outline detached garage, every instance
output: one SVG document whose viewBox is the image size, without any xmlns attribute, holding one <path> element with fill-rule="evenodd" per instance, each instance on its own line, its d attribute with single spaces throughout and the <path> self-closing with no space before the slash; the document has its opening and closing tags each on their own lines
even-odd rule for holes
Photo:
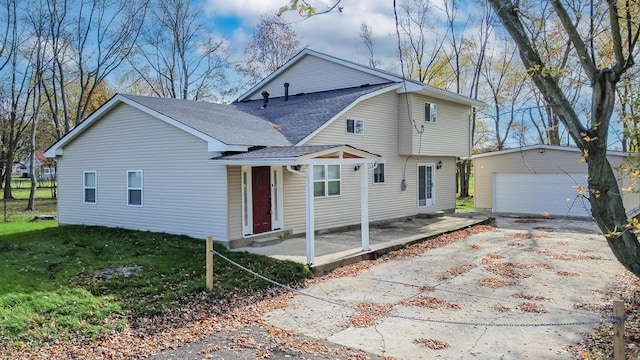
<svg viewBox="0 0 640 360">
<path fill-rule="evenodd" d="M 512 213 L 538 215 L 545 213 L 554 216 L 567 216 L 590 217 L 590 205 L 586 198 L 579 196 L 579 187 L 587 191 L 587 164 L 580 161 L 582 154 L 578 148 L 544 145 L 534 145 L 525 147 L 481 154 L 473 156 L 475 203 L 477 211 L 489 211 L 499 213 Z M 636 215 L 640 206 L 640 194 L 627 192 L 622 195 L 628 215 Z M 621 164 L 625 159 L 626 154 L 621 152 L 609 152 L 609 161 L 614 166 Z M 628 186 L 628 179 L 621 179 L 619 183 L 620 188 Z"/>
</svg>

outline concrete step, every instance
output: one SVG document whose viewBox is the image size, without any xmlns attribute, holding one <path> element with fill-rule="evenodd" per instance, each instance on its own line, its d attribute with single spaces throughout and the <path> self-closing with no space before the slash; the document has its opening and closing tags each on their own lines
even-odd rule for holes
<svg viewBox="0 0 640 360">
<path fill-rule="evenodd" d="M 279 237 L 264 237 L 266 238 L 261 238 L 253 240 L 251 244 L 251 247 L 261 247 L 279 244 L 283 240 Z"/>
</svg>

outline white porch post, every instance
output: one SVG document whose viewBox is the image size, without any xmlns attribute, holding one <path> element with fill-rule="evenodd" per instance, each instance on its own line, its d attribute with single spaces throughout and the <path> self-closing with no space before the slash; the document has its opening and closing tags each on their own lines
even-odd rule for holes
<svg viewBox="0 0 640 360">
<path fill-rule="evenodd" d="M 314 174 L 313 169 L 313 165 L 309 164 L 306 168 L 306 261 L 308 265 L 313 265 L 315 255 L 314 246 L 315 239 L 314 218 L 314 186 L 313 178 Z"/>
<path fill-rule="evenodd" d="M 361 235 L 362 251 L 370 251 L 369 236 L 369 224 L 368 201 L 368 167 L 366 163 L 362 163 L 364 164 L 360 164 L 361 182 Z"/>
</svg>

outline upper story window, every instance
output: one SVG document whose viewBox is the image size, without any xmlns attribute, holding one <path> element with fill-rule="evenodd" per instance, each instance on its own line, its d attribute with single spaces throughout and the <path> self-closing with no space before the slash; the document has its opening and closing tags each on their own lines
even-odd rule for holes
<svg viewBox="0 0 640 360">
<path fill-rule="evenodd" d="M 373 182 L 376 183 L 384 183 L 385 181 L 385 168 L 384 164 L 382 164 L 378 163 L 373 172 Z"/>
<path fill-rule="evenodd" d="M 350 119 L 346 119 L 346 133 L 349 134 L 363 135 L 364 133 L 364 124 L 363 120 Z"/>
<path fill-rule="evenodd" d="M 434 123 L 436 122 L 437 114 L 437 109 L 436 104 L 432 103 L 429 103 L 425 102 L 425 107 L 424 105 L 425 111 L 425 122 L 430 122 Z"/>
<path fill-rule="evenodd" d="M 127 171 L 127 204 L 131 206 L 143 206 L 143 174 L 142 170 L 135 170 L 133 171 Z"/>
<path fill-rule="evenodd" d="M 340 165 L 314 165 L 313 171 L 314 173 L 314 197 L 322 197 L 337 196 L 341 195 L 341 169 Z"/>
<path fill-rule="evenodd" d="M 85 171 L 83 174 L 83 202 L 89 204 L 95 204 L 97 200 L 97 175 L 96 171 Z"/>
</svg>

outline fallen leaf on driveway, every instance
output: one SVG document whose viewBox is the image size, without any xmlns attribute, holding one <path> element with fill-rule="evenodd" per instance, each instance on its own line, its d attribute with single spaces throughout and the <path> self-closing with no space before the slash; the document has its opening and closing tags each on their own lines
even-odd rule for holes
<svg viewBox="0 0 640 360">
<path fill-rule="evenodd" d="M 473 263 L 468 263 L 470 264 L 465 264 L 448 270 L 440 276 L 441 281 L 442 280 L 446 280 L 453 277 L 461 275 L 467 272 L 476 267 L 477 267 L 477 265 Z"/>
<path fill-rule="evenodd" d="M 520 279 L 527 278 L 532 276 L 531 274 L 519 271 L 517 270 L 528 268 L 528 266 L 524 264 L 507 262 L 501 263 L 495 263 L 491 265 L 486 266 L 485 269 L 497 275 L 502 276 L 508 278 L 516 279 Z"/>
<path fill-rule="evenodd" d="M 539 296 L 531 295 L 520 293 L 516 293 L 512 295 L 514 297 L 523 299 L 528 300 L 546 301 L 550 301 L 553 299 L 542 296 Z"/>
<path fill-rule="evenodd" d="M 534 303 L 522 302 L 517 305 L 517 309 L 521 311 L 521 312 L 532 313 L 547 313 L 547 310 L 543 307 L 539 305 Z"/>
<path fill-rule="evenodd" d="M 422 345 L 434 350 L 438 350 L 448 348 L 451 346 L 446 342 L 434 339 L 422 338 L 424 339 L 415 339 L 413 342 L 416 344 Z"/>
<path fill-rule="evenodd" d="M 434 309 L 441 309 L 445 308 L 450 309 L 461 309 L 460 305 L 453 303 L 434 297 L 423 296 L 417 298 L 407 299 L 401 300 L 400 304 L 409 306 L 413 306 L 429 308 Z"/>
<path fill-rule="evenodd" d="M 361 303 L 357 305 L 356 312 L 347 321 L 348 325 L 358 328 L 362 328 L 372 326 L 377 321 L 381 318 L 391 309 L 392 305 L 388 304 Z"/>
<path fill-rule="evenodd" d="M 489 278 L 483 278 L 478 280 L 477 282 L 478 286 L 485 287 L 496 288 L 514 285 L 514 283 L 497 277 L 493 277 Z"/>
</svg>

